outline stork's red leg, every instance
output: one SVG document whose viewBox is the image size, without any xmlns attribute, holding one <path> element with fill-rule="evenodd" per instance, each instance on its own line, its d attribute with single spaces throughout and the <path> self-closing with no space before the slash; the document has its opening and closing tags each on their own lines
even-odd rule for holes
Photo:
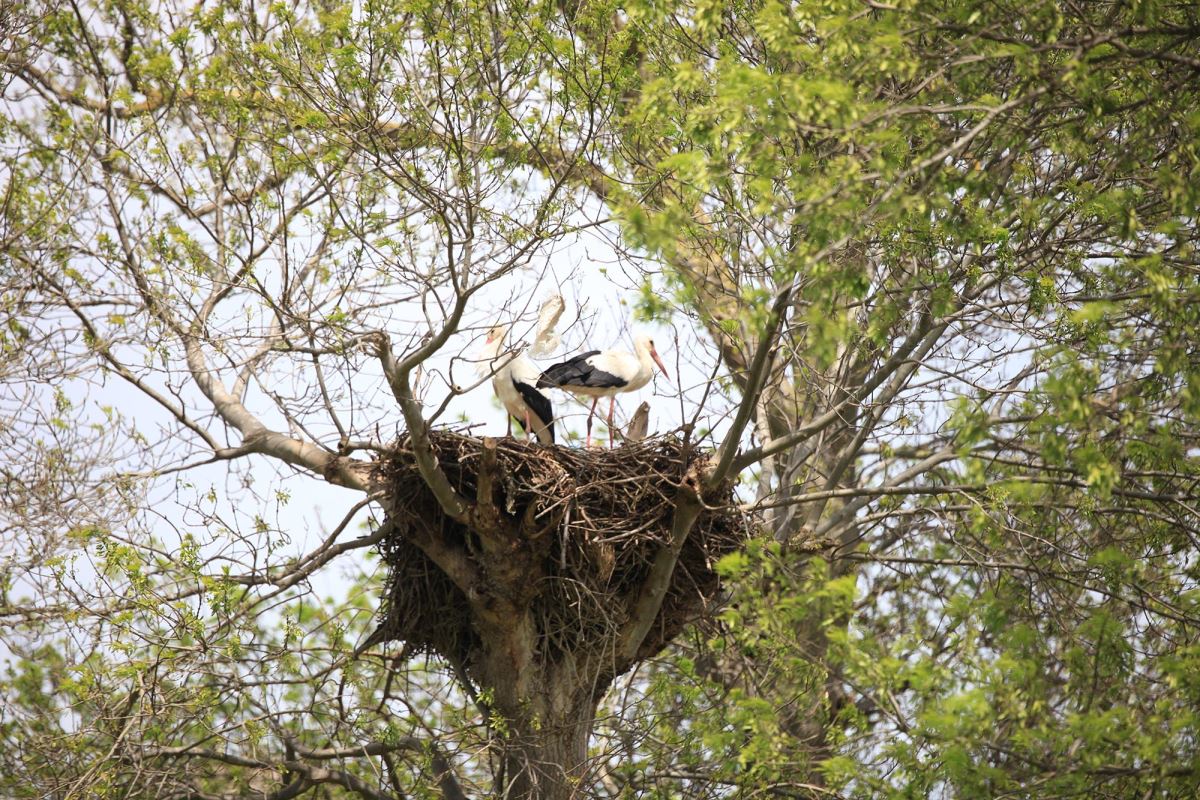
<svg viewBox="0 0 1200 800">
<path fill-rule="evenodd" d="M 526 426 L 525 428 L 527 441 L 535 438 L 534 430 L 532 424 L 530 412 L 528 408 L 525 409 L 525 420 Z"/>
<path fill-rule="evenodd" d="M 593 422 L 593 418 L 599 397 L 595 397 L 590 409 L 586 427 L 587 433 L 585 443 L 585 448 L 590 448 L 591 442 L 591 435 Z"/>
<path fill-rule="evenodd" d="M 614 445 L 614 438 L 613 419 L 615 408 L 615 394 L 610 397 L 610 407 L 608 417 L 608 432 L 610 448 L 611 450 Z"/>
</svg>

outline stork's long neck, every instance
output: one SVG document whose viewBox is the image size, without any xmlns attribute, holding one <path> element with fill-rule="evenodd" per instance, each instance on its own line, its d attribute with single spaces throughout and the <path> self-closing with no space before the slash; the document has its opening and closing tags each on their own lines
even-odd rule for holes
<svg viewBox="0 0 1200 800">
<path fill-rule="evenodd" d="M 491 341 L 485 343 L 479 352 L 479 357 L 482 367 L 489 371 L 493 370 L 502 365 L 498 362 L 504 350 L 504 337 L 497 337 Z"/>
<path fill-rule="evenodd" d="M 541 373 L 526 356 L 523 348 L 515 351 L 506 346 L 504 342 L 504 337 L 500 337 L 486 345 L 485 357 L 490 371 L 527 375 L 531 373 L 536 375 Z"/>
<path fill-rule="evenodd" d="M 478 352 L 476 369 L 478 374 L 482 377 L 501 369 L 505 366 L 507 359 L 501 355 L 504 351 L 504 336 L 498 336 L 492 340 L 485 342 Z"/>
<path fill-rule="evenodd" d="M 637 377 L 632 383 L 639 387 L 646 384 L 653 376 L 655 366 L 651 354 L 649 345 L 641 340 L 635 343 L 635 353 L 638 360 L 639 368 Z"/>
<path fill-rule="evenodd" d="M 500 337 L 484 344 L 480 351 L 480 357 L 489 361 L 495 359 L 503 349 L 503 339 Z"/>
<path fill-rule="evenodd" d="M 645 341 L 638 341 L 636 349 L 638 358 L 640 363 L 643 367 L 652 371 L 654 367 L 654 362 L 651 353 L 651 347 L 649 343 Z"/>
</svg>

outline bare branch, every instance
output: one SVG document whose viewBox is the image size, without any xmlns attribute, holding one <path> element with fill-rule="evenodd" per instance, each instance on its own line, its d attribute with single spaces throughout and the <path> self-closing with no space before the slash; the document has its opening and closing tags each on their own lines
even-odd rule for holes
<svg viewBox="0 0 1200 800">
<path fill-rule="evenodd" d="M 776 298 L 762 332 L 748 374 L 745 378 L 745 389 L 734 419 L 718 451 L 718 463 L 705 478 L 705 487 L 714 487 L 725 481 L 735 464 L 735 458 L 743 433 L 753 417 L 770 368 L 772 352 L 795 287 L 794 279 Z"/>
<path fill-rule="evenodd" d="M 415 461 L 421 474 L 445 512 L 454 519 L 464 521 L 469 515 L 471 503 L 456 492 L 438 465 L 426 434 L 427 426 L 418 401 L 413 394 L 410 375 L 413 369 L 440 349 L 458 326 L 471 293 L 469 289 L 459 294 L 449 319 L 440 331 L 402 360 L 398 362 L 393 355 L 390 338 L 383 332 L 377 336 L 378 356 L 392 392 L 400 407 L 406 423 Z"/>
<path fill-rule="evenodd" d="M 623 626 L 616 645 L 616 657 L 619 664 L 629 664 L 638 659 L 644 641 L 658 615 L 670 586 L 679 555 L 704 506 L 701 494 L 704 479 L 690 470 L 680 484 L 675 503 L 670 540 L 659 547 L 631 608 L 629 619 Z"/>
</svg>

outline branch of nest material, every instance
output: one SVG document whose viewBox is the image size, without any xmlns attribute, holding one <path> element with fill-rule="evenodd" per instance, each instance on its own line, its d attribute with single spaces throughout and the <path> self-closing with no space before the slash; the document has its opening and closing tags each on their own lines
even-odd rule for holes
<svg viewBox="0 0 1200 800">
<path fill-rule="evenodd" d="M 424 535 L 414 530 L 413 542 L 469 599 L 474 600 L 479 596 L 480 588 L 483 583 L 480 573 L 464 550 L 439 540 L 436 536 Z"/>
<path fill-rule="evenodd" d="M 695 470 L 689 470 L 677 491 L 670 541 L 659 548 L 652 562 L 648 575 L 642 584 L 630 616 L 619 637 L 616 655 L 619 664 L 627 664 L 636 659 L 646 637 L 659 613 L 670 586 L 680 553 L 703 508 L 703 502 L 700 494 L 701 480 Z"/>
</svg>

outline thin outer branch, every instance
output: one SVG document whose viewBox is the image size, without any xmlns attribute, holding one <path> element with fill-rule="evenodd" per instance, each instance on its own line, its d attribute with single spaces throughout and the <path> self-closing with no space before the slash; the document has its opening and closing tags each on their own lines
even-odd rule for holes
<svg viewBox="0 0 1200 800">
<path fill-rule="evenodd" d="M 330 783 L 338 785 L 369 800 L 392 800 L 388 796 L 376 790 L 352 773 L 314 766 L 292 759 L 275 762 L 245 757 L 234 754 L 194 748 L 162 748 L 144 753 L 147 758 L 172 757 L 201 758 L 249 768 L 266 769 L 279 769 L 299 774 L 301 780 L 309 786 Z M 295 796 L 300 793 L 293 784 L 268 797 L 278 800 Z"/>
<path fill-rule="evenodd" d="M 227 206 L 237 204 L 247 204 L 256 198 L 280 187 L 296 173 L 293 172 L 274 174 L 251 187 L 240 191 L 226 191 L 215 199 L 197 207 L 191 206 L 185 197 L 169 185 L 161 183 L 147 175 L 137 173 L 118 159 L 114 159 L 106 166 L 133 184 L 144 188 L 168 201 L 190 219 L 201 221 L 206 217 Z"/>
<path fill-rule="evenodd" d="M 255 576 L 244 578 L 233 577 L 228 580 L 249 585 L 270 584 L 280 590 L 284 590 L 300 582 L 329 561 L 347 551 L 373 545 L 383 540 L 387 532 L 385 528 L 381 528 L 373 533 L 334 545 L 336 541 L 351 523 L 359 511 L 380 498 L 380 493 L 375 493 L 358 502 L 344 515 L 342 520 L 322 542 L 319 546 L 289 567 L 286 572 L 270 576 L 265 579 Z"/>
<path fill-rule="evenodd" d="M 432 742 L 428 742 L 408 735 L 392 743 L 384 742 L 372 742 L 362 746 L 354 747 L 307 750 L 294 745 L 296 751 L 301 757 L 316 760 L 329 760 L 367 756 L 386 755 L 404 750 L 420 753 L 429 753 L 432 770 L 444 798 L 448 800 L 468 800 L 462 789 L 445 754 Z"/>
<path fill-rule="evenodd" d="M 117 374 L 166 410 L 181 424 L 193 432 L 211 448 L 215 451 L 220 451 L 218 443 L 205 429 L 187 415 L 186 409 L 176 404 L 136 375 L 122 362 L 118 360 L 86 314 L 68 295 L 64 288 L 50 277 L 33 262 L 18 254 L 18 259 L 29 267 L 49 286 L 54 290 L 71 312 L 75 315 L 91 338 L 92 347 Z"/>
<path fill-rule="evenodd" d="M 322 544 L 302 557 L 284 572 L 273 574 L 266 573 L 226 576 L 221 579 L 246 587 L 270 585 L 284 589 L 296 584 L 335 557 L 351 550 L 372 546 L 383 539 L 384 529 L 335 545 L 331 544 L 344 530 L 356 512 L 368 503 L 378 499 L 373 495 L 354 507 L 338 527 Z M 38 620 L 61 616 L 78 607 L 65 604 L 46 605 L 42 604 L 35 607 L 0 605 L 0 618 L 18 618 Z M 157 595 L 159 603 L 172 603 L 202 594 L 210 588 L 203 581 L 181 588 L 170 594 Z M 118 598 L 103 605 L 90 607 L 88 612 L 97 617 L 106 617 L 135 608 L 136 601 Z M 263 601 L 258 599 L 251 607 Z"/>
<path fill-rule="evenodd" d="M 948 447 L 913 465 L 888 481 L 888 486 L 899 486 L 940 464 L 957 457 L 957 453 L 953 449 Z M 817 528 L 813 535 L 813 539 L 819 539 L 843 521 L 852 518 L 857 511 L 875 499 L 869 496 L 861 496 L 853 501 L 846 504 Z"/>
<path fill-rule="evenodd" d="M 63 86 L 47 73 L 30 64 L 18 64 L 11 68 L 12 72 L 20 76 L 24 81 L 44 95 L 48 93 L 58 101 L 104 115 L 110 115 L 118 119 L 128 119 L 154 113 L 164 106 L 166 98 L 156 89 L 152 88 L 146 93 L 147 101 L 121 106 L 113 105 L 106 101 L 88 97 L 79 92 L 74 92 Z"/>
</svg>

